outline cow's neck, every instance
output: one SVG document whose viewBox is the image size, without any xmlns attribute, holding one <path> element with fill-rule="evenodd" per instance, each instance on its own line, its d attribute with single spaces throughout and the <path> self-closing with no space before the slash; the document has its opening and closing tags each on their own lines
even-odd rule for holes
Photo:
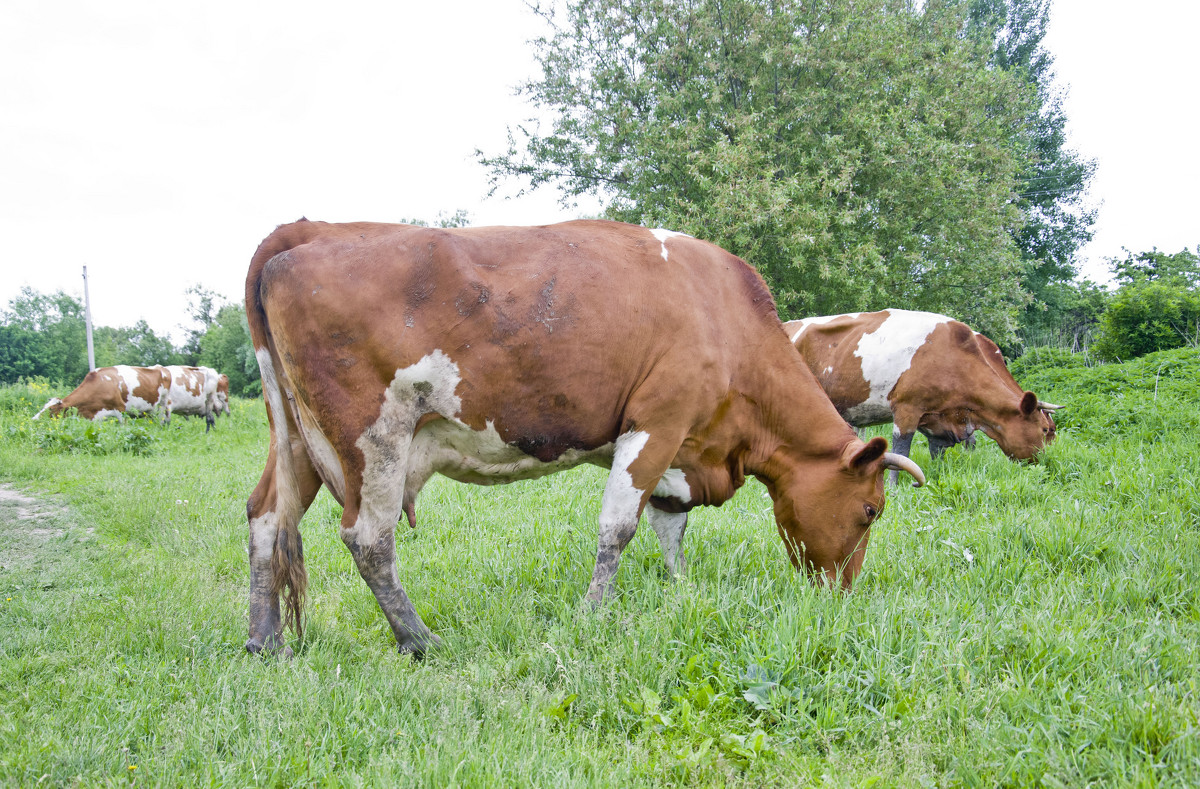
<svg viewBox="0 0 1200 789">
<path fill-rule="evenodd" d="M 744 377 L 732 386 L 726 403 L 705 437 L 708 451 L 720 447 L 727 455 L 731 487 L 724 497 L 710 493 L 711 498 L 723 501 L 743 482 L 745 473 L 772 484 L 794 473 L 807 463 L 840 458 L 847 444 L 857 439 L 853 429 L 843 420 L 798 355 L 791 352 L 780 356 L 776 365 L 760 362 L 743 369 Z"/>
</svg>

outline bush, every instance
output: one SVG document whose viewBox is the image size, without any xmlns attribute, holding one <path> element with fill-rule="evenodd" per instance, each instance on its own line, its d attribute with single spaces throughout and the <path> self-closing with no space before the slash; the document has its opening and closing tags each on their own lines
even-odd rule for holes
<svg viewBox="0 0 1200 789">
<path fill-rule="evenodd" d="M 1200 293 L 1180 284 L 1169 284 L 1157 281 L 1138 281 L 1122 287 L 1112 298 L 1100 321 L 1100 329 L 1092 349 L 1100 357 L 1111 360 L 1129 360 L 1152 352 L 1182 347 L 1200 341 Z"/>
<path fill-rule="evenodd" d="M 99 422 L 69 417 L 42 418 L 36 421 L 19 417 L 9 423 L 6 433 L 9 440 L 26 444 L 36 452 L 49 454 L 100 455 L 125 454 L 137 456 L 148 456 L 155 453 L 159 445 L 158 426 L 151 418 L 127 418 L 123 421 L 112 419 Z"/>
</svg>

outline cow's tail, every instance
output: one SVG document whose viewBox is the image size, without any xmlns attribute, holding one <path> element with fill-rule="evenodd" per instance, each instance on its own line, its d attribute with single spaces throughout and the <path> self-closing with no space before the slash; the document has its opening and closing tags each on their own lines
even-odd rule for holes
<svg viewBox="0 0 1200 789">
<path fill-rule="evenodd" d="M 282 379 L 286 375 L 273 341 L 262 298 L 264 268 L 272 258 L 306 243 L 318 234 L 320 225 L 303 220 L 279 227 L 262 242 L 252 259 L 246 282 L 245 307 L 249 331 L 260 370 L 263 393 L 268 412 L 275 458 L 275 505 L 279 527 L 276 533 L 271 562 L 271 593 L 280 596 L 283 607 L 283 625 L 294 629 L 298 638 L 303 636 L 302 614 L 307 586 L 302 540 L 298 525 L 302 514 L 291 447 L 289 418 L 284 406 Z"/>
</svg>

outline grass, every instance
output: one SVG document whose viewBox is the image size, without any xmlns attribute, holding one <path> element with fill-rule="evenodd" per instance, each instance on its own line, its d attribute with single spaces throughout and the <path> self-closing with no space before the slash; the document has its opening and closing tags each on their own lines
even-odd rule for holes
<svg viewBox="0 0 1200 789">
<path fill-rule="evenodd" d="M 200 421 L 105 423 L 93 438 L 46 438 L 88 430 L 80 422 L 28 423 L 40 399 L 16 386 L 0 391 L 0 478 L 40 504 L 0 503 L 0 784 L 551 786 L 1200 786 L 1200 605 L 1194 580 L 1200 576 L 1199 357 L 1178 350 L 1121 365 L 1031 367 L 1020 378 L 1046 399 L 1061 403 L 1060 437 L 1035 467 L 1009 463 L 991 442 L 934 463 L 920 441 L 913 454 L 931 479 L 927 488 L 893 491 L 853 594 L 815 590 L 789 568 L 762 486 L 751 482 L 725 507 L 694 511 L 685 542 L 690 574 L 679 583 L 666 579 L 654 534 L 644 526 L 624 556 L 613 601 L 595 614 L 580 606 L 593 564 L 603 471 L 589 468 L 505 487 L 478 488 L 435 478 L 418 501 L 419 529 L 397 534 L 401 580 L 444 647 L 421 662 L 397 655 L 389 629 L 336 533 L 340 508 L 323 492 L 303 522 L 311 592 L 306 639 L 290 662 L 245 655 L 248 583 L 244 505 L 265 460 L 266 420 L 260 403 L 244 401 L 206 437 Z"/>
</svg>

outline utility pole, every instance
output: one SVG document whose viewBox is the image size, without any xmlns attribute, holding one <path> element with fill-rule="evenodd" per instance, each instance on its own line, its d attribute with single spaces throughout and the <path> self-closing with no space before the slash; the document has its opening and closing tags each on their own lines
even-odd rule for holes
<svg viewBox="0 0 1200 789">
<path fill-rule="evenodd" d="M 92 371 L 96 370 L 94 351 L 92 325 L 90 306 L 90 300 L 88 292 L 88 285 L 87 270 L 86 265 L 83 268 L 83 274 L 85 298 L 85 319 L 89 370 Z"/>
</svg>

